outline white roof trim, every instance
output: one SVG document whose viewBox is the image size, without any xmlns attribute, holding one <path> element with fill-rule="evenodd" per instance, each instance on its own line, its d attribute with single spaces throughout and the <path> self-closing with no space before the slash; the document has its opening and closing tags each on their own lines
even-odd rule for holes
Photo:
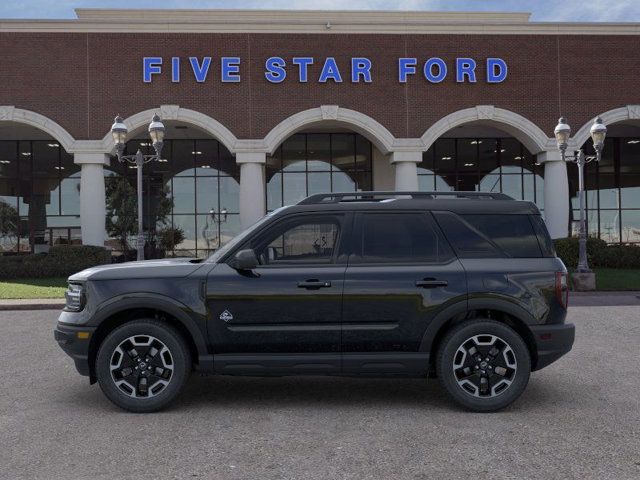
<svg viewBox="0 0 640 480">
<path fill-rule="evenodd" d="M 156 10 L 126 9 L 76 9 L 77 19 L 39 20 L 0 20 L 0 31 L 7 32 L 33 31 L 44 32 L 98 32 L 209 33 L 320 33 L 337 34 L 342 33 L 411 34 L 500 34 L 640 35 L 640 23 L 567 23 L 529 22 L 530 13 L 480 12 L 373 11 L 339 11 L 335 10 L 317 11 L 293 10 L 180 10 L 160 9 Z"/>
</svg>

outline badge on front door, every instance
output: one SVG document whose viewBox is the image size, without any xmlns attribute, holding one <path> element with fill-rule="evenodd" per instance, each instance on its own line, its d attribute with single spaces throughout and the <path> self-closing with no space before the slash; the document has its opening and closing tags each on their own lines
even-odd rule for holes
<svg viewBox="0 0 640 480">
<path fill-rule="evenodd" d="M 233 320 L 233 316 L 228 310 L 224 310 L 221 314 L 219 318 L 227 323 Z"/>
</svg>

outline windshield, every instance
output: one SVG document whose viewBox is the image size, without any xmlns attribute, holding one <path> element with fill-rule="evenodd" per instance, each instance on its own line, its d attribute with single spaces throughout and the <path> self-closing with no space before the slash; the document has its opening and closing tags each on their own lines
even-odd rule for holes
<svg viewBox="0 0 640 480">
<path fill-rule="evenodd" d="M 216 263 L 230 251 L 245 240 L 254 231 L 260 228 L 276 214 L 289 207 L 285 206 L 277 209 L 269 213 L 257 222 L 240 233 L 216 251 L 207 259 L 207 263 Z"/>
</svg>

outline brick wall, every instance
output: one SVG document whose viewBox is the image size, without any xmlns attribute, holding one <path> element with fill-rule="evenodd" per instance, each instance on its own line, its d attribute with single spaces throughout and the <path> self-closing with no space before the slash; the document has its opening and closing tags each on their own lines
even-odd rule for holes
<svg viewBox="0 0 640 480">
<path fill-rule="evenodd" d="M 640 37 L 628 36 L 476 35 L 266 34 L 202 34 L 0 33 L 0 105 L 12 105 L 37 112 L 58 122 L 77 139 L 98 139 L 106 134 L 116 113 L 126 116 L 164 104 L 175 104 L 205 113 L 221 122 L 239 138 L 260 138 L 283 119 L 299 111 L 325 104 L 335 104 L 367 114 L 386 126 L 396 137 L 419 137 L 431 124 L 451 112 L 480 104 L 490 104 L 513 111 L 529 119 L 551 135 L 560 113 L 568 117 L 575 130 L 597 113 L 640 101 Z M 419 72 L 404 85 L 397 80 L 397 59 L 404 56 L 422 59 L 438 56 L 446 60 L 450 68 L 449 75 L 441 84 L 429 85 Z M 298 83 L 296 71 L 291 70 L 283 83 L 271 84 L 264 77 L 264 60 L 274 54 L 289 60 L 295 56 L 315 56 L 308 83 Z M 478 61 L 478 84 L 457 84 L 451 67 L 457 56 L 470 56 Z M 373 83 L 351 83 L 348 76 L 349 59 L 355 56 L 369 57 L 373 62 Z M 484 83 L 484 61 L 488 56 L 503 57 L 509 66 L 509 76 L 503 84 Z M 220 56 L 240 56 L 242 83 L 220 83 Z M 316 82 L 321 65 L 327 55 L 336 57 L 344 79 L 342 84 Z M 146 85 L 142 80 L 142 59 L 145 55 L 165 57 L 165 73 Z M 208 81 L 198 85 L 191 74 L 187 60 L 189 56 L 213 56 Z M 181 83 L 171 83 L 169 61 L 172 56 L 183 57 Z"/>
</svg>

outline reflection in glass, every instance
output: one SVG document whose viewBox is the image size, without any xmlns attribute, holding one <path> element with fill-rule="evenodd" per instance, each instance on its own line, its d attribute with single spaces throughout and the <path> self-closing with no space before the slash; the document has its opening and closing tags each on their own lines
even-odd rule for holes
<svg viewBox="0 0 640 480">
<path fill-rule="evenodd" d="M 640 210 L 623 210 L 621 224 L 622 232 L 622 242 L 627 243 L 636 243 L 640 242 Z"/>
<path fill-rule="evenodd" d="M 79 225 L 79 166 L 73 163 L 73 156 L 64 151 L 55 140 L 19 141 L 0 141 L 0 252 L 28 253 L 35 251 L 46 251 L 46 246 L 60 244 L 79 243 L 77 232 Z"/>
<path fill-rule="evenodd" d="M 362 191 L 372 189 L 372 147 L 370 142 L 362 136 L 352 133 L 306 133 L 296 134 L 285 140 L 272 156 L 267 156 L 266 175 L 266 194 L 267 210 L 271 211 L 281 206 L 294 204 L 308 196 L 317 193 Z"/>
<path fill-rule="evenodd" d="M 174 140 L 165 140 L 163 151 L 163 161 L 146 163 L 143 173 L 143 187 L 145 212 L 157 212 L 160 205 L 169 202 L 168 216 L 164 222 L 152 215 L 145 218 L 145 230 L 149 231 L 152 239 L 168 229 L 182 229 L 185 240 L 164 253 L 165 255 L 190 256 L 206 256 L 221 245 L 221 230 L 225 229 L 227 238 L 239 232 L 239 222 L 231 221 L 231 217 L 236 217 L 239 212 L 239 169 L 233 156 L 226 148 L 214 139 Z M 116 160 L 112 160 L 110 175 L 119 175 L 122 181 L 126 181 L 135 189 L 135 169 L 123 169 Z M 144 154 L 151 153 L 151 146 L 147 145 L 148 141 L 133 140 L 129 143 L 140 143 Z"/>
</svg>

